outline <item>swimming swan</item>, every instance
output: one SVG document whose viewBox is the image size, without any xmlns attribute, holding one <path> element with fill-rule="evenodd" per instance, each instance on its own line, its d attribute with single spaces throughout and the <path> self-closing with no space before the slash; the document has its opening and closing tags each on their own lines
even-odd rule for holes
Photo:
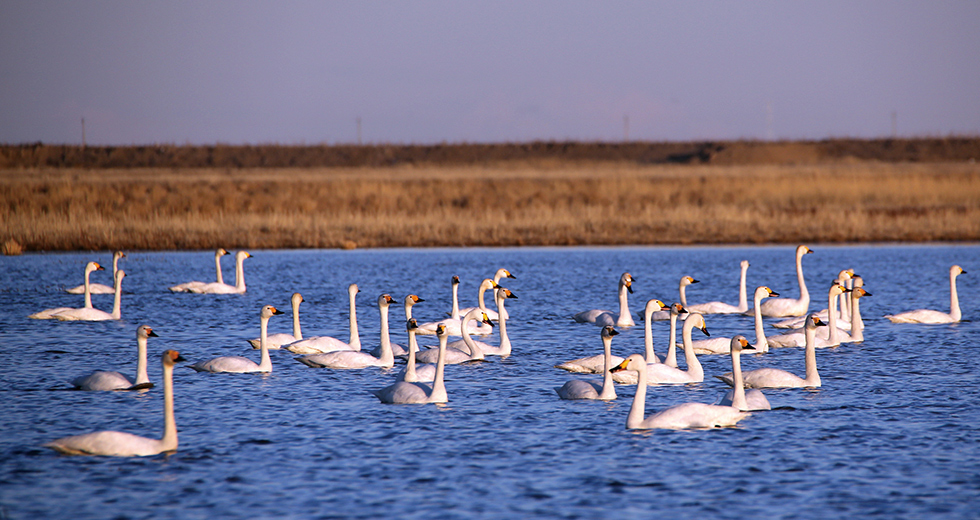
<svg viewBox="0 0 980 520">
<path fill-rule="evenodd" d="M 945 313 L 935 310 L 921 309 L 891 315 L 884 316 L 894 323 L 915 323 L 934 324 L 953 323 L 961 321 L 961 311 L 958 299 L 956 280 L 958 275 L 967 273 L 958 265 L 953 265 L 950 269 L 949 273 L 950 285 L 950 313 Z"/>
<path fill-rule="evenodd" d="M 504 278 L 517 279 L 509 270 L 502 268 L 498 269 L 493 278 L 494 282 L 499 285 L 500 280 Z M 507 314 L 506 310 L 502 311 L 497 312 L 506 319 L 509 319 L 509 315 Z M 494 289 L 494 297 L 496 302 L 496 296 L 499 289 Z"/>
<path fill-rule="evenodd" d="M 356 296 L 360 291 L 357 284 L 350 284 L 348 288 L 349 302 L 349 339 L 346 343 L 336 338 L 328 336 L 316 336 L 299 340 L 280 347 L 296 354 L 311 354 L 331 352 L 341 350 L 361 351 L 361 347 L 357 322 L 356 309 Z"/>
<path fill-rule="evenodd" d="M 730 314 L 745 313 L 748 309 L 746 285 L 746 275 L 749 264 L 748 260 L 741 260 L 740 267 L 739 302 L 737 307 L 720 301 L 716 301 L 686 306 L 689 312 L 697 312 L 703 314 Z"/>
<path fill-rule="evenodd" d="M 459 310 L 460 314 L 464 315 L 472 310 L 477 308 L 486 314 L 492 320 L 498 320 L 498 313 L 486 307 L 484 298 L 485 292 L 489 289 L 493 289 L 495 295 L 500 286 L 498 283 L 491 279 L 484 279 L 481 283 L 478 289 L 478 307 L 474 307 L 464 308 Z"/>
<path fill-rule="evenodd" d="M 415 304 L 426 301 L 414 294 L 408 294 L 404 300 L 404 308 L 406 321 L 412 319 L 412 308 Z M 392 354 L 396 357 L 403 357 L 408 354 L 408 350 L 400 345 L 395 343 L 391 343 Z M 418 351 L 417 343 L 414 333 L 410 335 L 409 347 Z M 380 345 L 371 352 L 377 357 L 380 356 Z"/>
<path fill-rule="evenodd" d="M 98 283 L 89 283 L 89 294 L 114 294 L 114 287 Z M 113 280 L 115 280 L 116 273 L 118 272 L 118 263 L 120 259 L 126 256 L 124 252 L 120 251 L 116 251 L 113 255 Z M 85 285 L 83 284 L 67 290 L 65 291 L 72 294 L 85 294 Z"/>
<path fill-rule="evenodd" d="M 633 293 L 632 284 L 635 280 L 628 272 L 622 274 L 618 283 L 618 292 L 620 311 L 617 318 L 611 311 L 597 309 L 581 312 L 574 315 L 573 318 L 576 322 L 583 323 L 593 323 L 599 326 L 608 326 L 606 325 L 625 327 L 634 326 L 635 322 L 630 315 L 628 304 L 628 293 Z"/>
<path fill-rule="evenodd" d="M 178 447 L 178 437 L 174 414 L 172 377 L 174 362 L 185 361 L 176 350 L 166 350 L 162 355 L 164 398 L 164 434 L 162 439 L 152 439 L 115 431 L 103 431 L 61 438 L 43 445 L 62 453 L 72 455 L 138 456 L 148 456 L 166 452 L 176 451 Z"/>
<path fill-rule="evenodd" d="M 271 373 L 273 368 L 267 345 L 267 336 L 268 322 L 271 316 L 285 314 L 271 305 L 264 305 L 260 312 L 260 326 L 261 354 L 260 363 L 256 364 L 253 360 L 239 356 L 224 356 L 196 363 L 189 367 L 199 372 L 226 373 L 249 373 L 258 372 Z"/>
<path fill-rule="evenodd" d="M 670 318 L 668 348 L 666 356 L 662 363 L 672 367 L 677 367 L 676 350 L 676 324 L 681 314 L 688 314 L 688 312 L 682 304 L 676 302 L 669 308 Z"/>
<path fill-rule="evenodd" d="M 837 327 L 837 299 L 839 295 L 851 291 L 834 282 L 831 286 L 828 295 L 828 301 L 829 317 L 826 323 L 828 332 L 826 337 L 818 336 L 814 338 L 814 348 L 820 348 L 833 347 L 837 346 L 843 341 L 850 341 L 850 336 Z M 796 331 L 766 338 L 771 345 L 782 347 L 793 347 L 804 346 L 806 342 L 805 331 Z M 816 312 L 810 315 L 820 317 Z"/>
<path fill-rule="evenodd" d="M 299 306 L 304 300 L 299 292 L 292 294 L 291 303 L 293 323 L 293 334 L 283 333 L 279 333 L 268 335 L 266 340 L 267 348 L 274 349 L 279 349 L 283 346 L 303 339 L 301 329 L 299 315 Z M 246 341 L 252 345 L 253 349 L 257 349 L 261 348 L 261 338 L 255 338 Z"/>
<path fill-rule="evenodd" d="M 434 367 L 430 374 L 428 370 L 420 370 L 431 365 L 424 365 L 418 369 L 416 367 L 416 353 L 418 349 L 412 347 L 416 347 L 416 331 L 418 327 L 417 322 L 414 318 L 409 318 L 406 323 L 406 327 L 409 339 L 409 345 L 407 362 L 405 367 L 396 377 L 396 381 L 415 382 L 433 382 L 435 373 Z"/>
<path fill-rule="evenodd" d="M 734 388 L 722 396 L 715 404 L 723 406 L 731 406 L 742 411 L 771 410 L 771 405 L 761 390 L 753 389 L 745 391 L 740 364 L 740 354 L 742 350 L 755 350 L 743 335 L 737 335 L 732 338 L 729 350 L 731 355 L 733 371 L 733 382 Z"/>
<path fill-rule="evenodd" d="M 555 389 L 560 398 L 566 400 L 580 400 L 584 399 L 597 400 L 612 400 L 617 398 L 611 370 L 613 366 L 611 351 L 611 341 L 613 336 L 619 334 L 613 327 L 606 325 L 601 332 L 601 337 L 604 349 L 604 366 L 603 373 L 604 377 L 601 385 L 594 382 L 582 380 L 570 380 Z"/>
<path fill-rule="evenodd" d="M 755 316 L 755 327 L 757 344 L 751 348 L 760 352 L 768 352 L 768 342 L 764 332 L 761 311 L 758 306 L 762 298 L 774 296 L 778 296 L 778 293 L 774 293 L 766 287 L 760 287 L 756 289 L 754 296 L 754 307 L 753 312 Z M 693 341 L 693 345 L 694 349 L 697 354 L 729 354 L 731 345 L 734 344 L 733 338 L 720 337 L 703 340 Z"/>
<path fill-rule="evenodd" d="M 445 326 L 439 325 L 436 329 L 436 335 L 439 340 L 438 350 L 442 355 L 438 356 L 435 376 L 431 385 L 420 382 L 399 381 L 392 385 L 372 392 L 382 403 L 391 404 L 411 404 L 444 403 L 449 401 L 444 382 L 445 361 L 444 357 L 448 338 Z"/>
<path fill-rule="evenodd" d="M 462 322 L 467 325 L 462 331 L 463 341 L 455 342 L 456 347 L 447 347 L 446 352 L 442 354 L 446 364 L 457 364 L 472 361 L 477 361 L 486 359 L 482 347 L 492 347 L 484 342 L 477 342 L 472 339 L 468 322 L 473 321 L 480 321 L 489 326 L 493 323 L 483 312 L 476 308 L 465 315 Z M 434 363 L 440 354 L 436 348 L 419 351 L 416 355 L 417 361 L 425 363 Z M 444 327 L 448 336 L 448 327 Z"/>
<path fill-rule="evenodd" d="M 378 304 L 381 315 L 382 328 L 381 333 L 381 355 L 377 357 L 367 352 L 344 350 L 337 350 L 331 352 L 301 356 L 295 360 L 313 368 L 350 369 L 358 369 L 372 367 L 391 368 L 394 364 L 394 358 L 390 346 L 390 342 L 386 341 L 388 336 L 388 313 L 390 304 L 395 302 L 389 294 L 381 294 L 378 299 Z"/>
<path fill-rule="evenodd" d="M 685 309 L 687 308 L 686 293 L 686 287 L 695 283 L 700 283 L 700 281 L 688 276 L 683 276 L 679 282 L 679 291 L 680 303 Z M 668 311 L 659 311 L 654 313 L 651 317 L 654 321 L 663 321 L 671 319 L 671 313 Z"/>
<path fill-rule="evenodd" d="M 802 259 L 804 255 L 814 252 L 805 245 L 801 245 L 796 248 L 796 269 L 800 294 L 800 299 L 782 298 L 770 299 L 762 303 L 762 315 L 766 317 L 779 317 L 800 316 L 806 314 L 810 301 L 810 297 L 805 282 L 802 267 Z"/>
<path fill-rule="evenodd" d="M 638 383 L 634 397 L 626 422 L 626 429 L 674 429 L 711 428 L 733 426 L 740 420 L 748 416 L 748 412 L 742 412 L 732 406 L 722 406 L 699 403 L 684 403 L 668 408 L 644 419 L 648 365 L 642 356 L 634 354 L 612 369 L 613 373 L 624 370 L 633 370 L 638 372 Z M 690 321 L 701 314 L 692 313 L 686 322 Z"/>
<path fill-rule="evenodd" d="M 135 380 L 118 372 L 97 370 L 88 375 L 75 378 L 71 383 L 77 389 L 88 391 L 111 391 L 149 388 L 153 386 L 148 377 L 147 370 L 147 337 L 158 337 L 149 325 L 142 325 L 136 330 L 137 346 L 137 367 Z"/>
<path fill-rule="evenodd" d="M 645 358 L 648 364 L 656 364 L 661 362 L 654 350 L 652 332 L 652 321 L 651 317 L 654 312 L 669 309 L 661 300 L 653 299 L 647 302 L 644 312 L 644 336 Z M 617 372 L 613 375 L 613 379 L 616 383 L 627 384 L 637 384 L 638 372 L 626 370 Z M 613 364 L 620 364 L 621 360 Z"/>
<path fill-rule="evenodd" d="M 480 348 L 485 356 L 493 356 L 508 357 L 512 351 L 512 346 L 506 328 L 507 315 L 504 303 L 506 299 L 518 299 L 517 295 L 508 289 L 501 287 L 496 290 L 495 301 L 498 311 L 499 320 L 497 325 L 499 337 L 499 346 L 494 346 L 480 341 Z"/>
<path fill-rule="evenodd" d="M 62 307 L 44 310 L 27 316 L 32 319 L 53 319 L 54 314 L 65 311 L 74 310 L 74 308 L 68 307 Z M 90 287 L 90 273 L 96 270 L 105 270 L 102 266 L 96 262 L 87 262 L 84 272 L 84 281 L 83 288 Z M 88 290 L 84 290 L 84 308 L 92 308 L 91 294 Z"/>
<path fill-rule="evenodd" d="M 122 281 L 126 274 L 124 270 L 119 270 L 116 274 L 114 292 L 115 292 L 113 309 L 111 313 L 90 307 L 86 308 L 64 310 L 52 315 L 52 317 L 60 321 L 100 321 L 119 320 L 121 317 L 121 295 L 122 291 L 121 287 Z"/>
<path fill-rule="evenodd" d="M 802 387 L 813 388 L 821 386 L 821 381 L 817 368 L 814 341 L 817 327 L 826 325 L 815 315 L 810 315 L 805 326 L 806 345 L 805 356 L 805 379 L 781 369 L 769 368 L 763 368 L 747 371 L 742 374 L 745 388 L 798 388 Z M 730 386 L 734 386 L 733 373 L 715 376 Z"/>
<path fill-rule="evenodd" d="M 199 294 L 242 294 L 246 292 L 243 263 L 246 258 L 250 258 L 253 256 L 245 251 L 238 251 L 235 256 L 236 260 L 236 282 L 234 286 L 218 282 L 206 284 L 201 287 L 189 287 L 188 292 Z"/>
<path fill-rule="evenodd" d="M 694 351 L 691 338 L 693 328 L 699 328 L 707 337 L 709 334 L 703 316 L 697 313 L 690 313 L 684 323 L 682 330 L 682 338 L 687 369 L 683 370 L 670 366 L 665 363 L 653 364 L 646 367 L 645 375 L 647 384 L 653 385 L 666 384 L 683 384 L 703 381 L 704 377 L 703 369 Z"/>
<path fill-rule="evenodd" d="M 190 292 L 191 289 L 194 288 L 199 290 L 208 284 L 208 282 L 192 281 L 168 287 L 171 292 Z M 224 284 L 223 279 L 220 260 L 222 256 L 230 254 L 225 249 L 220 248 L 215 251 L 216 282 L 219 284 Z"/>
<path fill-rule="evenodd" d="M 416 333 L 424 335 L 434 335 L 437 325 L 441 324 L 445 326 L 447 334 L 451 336 L 461 336 L 462 318 L 458 303 L 458 287 L 460 282 L 458 276 L 452 276 L 452 311 L 449 318 L 434 322 L 427 322 L 419 325 Z M 492 326 L 475 322 L 470 327 L 469 331 L 471 334 L 486 335 L 492 333 Z"/>
<path fill-rule="evenodd" d="M 753 345 L 753 349 L 760 353 L 765 353 L 769 351 L 769 344 L 765 334 L 763 321 L 760 306 L 762 299 L 770 297 L 778 297 L 779 293 L 774 292 L 768 286 L 759 286 L 754 293 L 754 305 L 753 309 L 756 341 Z"/>
</svg>

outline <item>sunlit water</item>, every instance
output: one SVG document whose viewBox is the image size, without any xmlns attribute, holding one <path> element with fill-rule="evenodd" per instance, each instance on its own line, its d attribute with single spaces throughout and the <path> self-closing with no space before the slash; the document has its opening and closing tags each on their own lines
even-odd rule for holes
<svg viewBox="0 0 980 520">
<path fill-rule="evenodd" d="M 121 264 L 126 271 L 123 318 L 119 323 L 64 323 L 26 319 L 31 312 L 58 306 L 81 306 L 82 298 L 62 291 L 79 283 L 87 260 L 111 264 L 109 253 L 39 254 L 0 258 L 0 401 L 0 518 L 379 518 L 561 517 L 566 518 L 806 518 L 975 518 L 980 491 L 980 339 L 977 321 L 980 246 L 819 246 L 803 260 L 814 310 L 826 307 L 826 289 L 841 268 L 854 267 L 873 296 L 862 299 L 866 341 L 818 351 L 822 389 L 766 391 L 775 411 L 755 413 L 733 429 L 631 433 L 623 428 L 635 387 L 617 386 L 619 399 L 610 403 L 560 401 L 553 389 L 574 376 L 552 367 L 558 362 L 602 352 L 598 327 L 571 321 L 574 312 L 599 307 L 616 309 L 616 280 L 626 270 L 637 278 L 630 304 L 635 315 L 651 297 L 675 302 L 679 277 L 690 274 L 702 281 L 688 289 L 689 304 L 714 299 L 737 304 L 738 261 L 749 259 L 748 291 L 763 283 L 788 296 L 798 295 L 791 247 L 366 250 L 362 251 L 255 251 L 245 266 L 248 293 L 241 296 L 170 294 L 165 287 L 182 281 L 214 279 L 212 253 L 131 253 Z M 191 362 L 229 354 L 259 357 L 244 341 L 258 335 L 258 309 L 272 303 L 287 312 L 271 321 L 270 332 L 290 332 L 289 294 L 301 291 L 303 334 L 347 336 L 347 284 L 359 283 L 358 317 L 365 346 L 378 344 L 377 295 L 388 292 L 400 303 L 410 291 L 427 300 L 413 309 L 420 322 L 441 319 L 450 308 L 450 276 L 461 276 L 461 305 L 474 305 L 477 285 L 501 266 L 518 276 L 503 283 L 520 297 L 509 302 L 512 357 L 447 368 L 448 406 L 383 405 L 368 391 L 391 384 L 396 371 L 310 369 L 284 351 L 273 351 L 272 375 L 200 374 L 178 367 L 175 378 L 179 452 L 147 458 L 67 457 L 40 446 L 64 436 L 109 428 L 158 437 L 163 429 L 159 352 L 175 348 Z M 70 378 L 101 368 L 135 372 L 135 327 L 145 322 L 161 336 L 150 340 L 150 376 L 158 387 L 143 393 L 62 391 Z M 727 389 L 712 376 L 731 370 L 728 356 L 700 356 L 707 377 L 703 384 L 650 388 L 646 413 L 686 401 L 712 402 Z M 949 310 L 948 267 L 957 262 L 969 273 L 958 278 L 964 321 L 953 326 L 894 325 L 880 317 L 887 313 L 924 307 Z M 766 355 L 743 357 L 743 367 L 774 366 L 803 374 L 803 349 L 777 349 Z M 712 335 L 754 334 L 749 316 L 707 316 Z M 614 338 L 614 354 L 642 352 L 642 326 Z M 394 341 L 405 342 L 401 305 L 392 307 Z M 664 353 L 668 323 L 654 325 L 655 348 Z M 96 295 L 95 307 L 109 309 L 113 297 Z M 225 259 L 225 280 L 233 280 L 230 258 Z M 92 280 L 109 284 L 109 274 L 98 272 Z"/>
</svg>

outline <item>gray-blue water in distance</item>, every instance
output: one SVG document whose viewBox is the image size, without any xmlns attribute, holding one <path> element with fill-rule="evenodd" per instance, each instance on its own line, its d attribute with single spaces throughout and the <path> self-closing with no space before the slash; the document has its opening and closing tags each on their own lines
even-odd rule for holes
<svg viewBox="0 0 980 520">
<path fill-rule="evenodd" d="M 121 322 L 65 323 L 27 319 L 29 313 L 57 306 L 81 306 L 82 298 L 62 291 L 79 283 L 87 260 L 111 265 L 109 253 L 35 254 L 0 258 L 0 401 L 0 518 L 474 518 L 649 518 L 662 515 L 677 518 L 976 518 L 980 494 L 980 261 L 980 245 L 872 246 L 819 246 L 803 260 L 814 311 L 825 307 L 827 287 L 842 268 L 855 268 L 873 296 L 862 299 L 866 341 L 817 352 L 823 387 L 817 390 L 767 390 L 774 411 L 754 413 L 735 429 L 631 432 L 623 428 L 635 387 L 619 385 L 613 402 L 560 401 L 553 389 L 574 376 L 552 367 L 558 362 L 602 352 L 597 326 L 572 322 L 571 314 L 594 307 L 616 309 L 616 282 L 625 270 L 637 277 L 630 303 L 635 315 L 651 297 L 675 302 L 679 277 L 690 274 L 702 282 L 688 289 L 689 304 L 715 299 L 737 304 L 738 261 L 749 259 L 748 289 L 764 284 L 789 297 L 798 295 L 793 247 L 569 248 L 255 251 L 245 264 L 247 294 L 219 296 L 172 294 L 165 288 L 182 281 L 214 279 L 212 252 L 131 253 L 120 263 L 127 272 Z M 290 332 L 289 295 L 301 292 L 303 334 L 347 336 L 347 284 L 359 283 L 358 316 L 365 346 L 378 342 L 377 296 L 388 292 L 400 303 L 409 292 L 427 300 L 414 308 L 419 321 L 442 319 L 450 308 L 450 277 L 460 275 L 462 305 L 474 305 L 478 283 L 504 266 L 518 277 L 503 283 L 520 297 L 509 303 L 512 357 L 447 368 L 448 405 L 383 405 L 368 391 L 389 385 L 397 371 L 308 369 L 286 351 L 273 351 L 272 375 L 201 374 L 179 367 L 174 378 L 180 443 L 177 453 L 144 458 L 68 457 L 42 447 L 47 440 L 106 428 L 159 437 L 163 428 L 159 357 L 163 349 L 176 349 L 191 362 L 228 354 L 260 357 L 244 340 L 258 336 L 258 310 L 269 303 L 287 312 L 272 319 L 269 332 Z M 150 377 L 158 386 L 143 393 L 62 391 L 70 378 L 99 368 L 135 372 L 134 331 L 139 324 L 150 324 L 160 337 L 150 339 Z M 728 356 L 701 356 L 707 379 L 701 384 L 650 388 L 647 414 L 682 401 L 712 402 L 727 389 L 712 376 L 731 370 Z M 949 309 L 948 268 L 956 262 L 966 270 L 958 285 L 965 320 L 955 325 L 897 325 L 880 318 L 887 313 L 918 308 Z M 803 374 L 803 351 L 793 348 L 743 358 L 743 367 L 776 366 Z M 712 336 L 754 335 L 750 317 L 713 315 L 705 318 Z M 614 338 L 613 352 L 620 355 L 643 351 L 642 326 Z M 405 342 L 401 306 L 392 308 L 394 341 Z M 668 323 L 654 324 L 655 348 L 664 353 Z M 95 307 L 110 308 L 112 297 L 96 295 Z M 109 284 L 110 274 L 97 272 L 92 280 Z M 225 281 L 234 278 L 226 257 Z"/>
</svg>

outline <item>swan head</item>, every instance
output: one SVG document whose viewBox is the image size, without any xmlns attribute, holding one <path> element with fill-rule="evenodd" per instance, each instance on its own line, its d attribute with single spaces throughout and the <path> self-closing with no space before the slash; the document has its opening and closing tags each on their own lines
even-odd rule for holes
<svg viewBox="0 0 980 520">
<path fill-rule="evenodd" d="M 162 353 L 162 359 L 163 365 L 168 366 L 173 366 L 177 362 L 182 362 L 187 360 L 181 356 L 178 351 L 174 350 L 167 350 Z"/>
<path fill-rule="evenodd" d="M 755 295 L 760 298 L 774 297 L 778 297 L 780 294 L 773 291 L 767 286 L 761 286 L 756 289 Z"/>
<path fill-rule="evenodd" d="M 655 311 L 666 310 L 671 308 L 664 304 L 661 300 L 656 299 L 652 299 L 647 302 L 645 309 L 645 313 L 650 314 Z"/>
<path fill-rule="evenodd" d="M 508 289 L 504 287 L 500 287 L 498 293 L 499 297 L 509 299 L 518 299 L 517 295 Z"/>
<path fill-rule="evenodd" d="M 680 286 L 687 286 L 692 284 L 699 283 L 699 280 L 693 278 L 693 277 L 689 276 L 685 276 L 681 278 L 680 282 Z"/>
<path fill-rule="evenodd" d="M 638 354 L 632 354 L 624 360 L 621 363 L 610 369 L 610 372 L 617 372 L 627 370 L 638 371 L 646 371 L 647 365 L 645 358 Z"/>
<path fill-rule="evenodd" d="M 731 340 L 730 348 L 732 353 L 739 352 L 746 350 L 755 350 L 755 347 L 748 342 L 747 338 L 743 335 L 735 335 Z"/>
<path fill-rule="evenodd" d="M 122 251 L 116 251 L 114 254 L 114 260 L 120 259 L 121 258 L 126 257 L 125 253 Z"/>
<path fill-rule="evenodd" d="M 740 267 L 743 269 L 747 269 L 750 265 L 749 261 L 747 260 L 742 260 L 740 263 Z"/>
<path fill-rule="evenodd" d="M 855 275 L 852 277 L 853 283 L 853 285 L 855 288 L 864 286 L 863 285 L 863 278 L 859 275 Z"/>
<path fill-rule="evenodd" d="M 379 308 L 387 308 L 390 304 L 394 303 L 394 299 L 388 294 L 383 294 L 379 296 L 378 301 Z"/>
<path fill-rule="evenodd" d="M 441 339 L 444 338 L 448 337 L 447 332 L 447 330 L 444 324 L 439 324 L 436 328 L 436 336 Z"/>
<path fill-rule="evenodd" d="M 797 256 L 801 256 L 805 254 L 809 254 L 813 252 L 808 246 L 804 245 L 801 245 L 797 247 Z"/>
<path fill-rule="evenodd" d="M 418 329 L 418 325 L 416 319 L 413 318 L 406 321 L 406 329 L 409 331 L 413 331 L 417 329 Z"/>
<path fill-rule="evenodd" d="M 251 254 L 246 251 L 238 251 L 236 254 L 236 261 L 242 261 L 247 258 L 251 258 L 252 256 Z"/>
<path fill-rule="evenodd" d="M 348 289 L 349 295 L 353 296 L 354 295 L 360 292 L 360 290 L 357 284 L 353 283 L 348 286 Z"/>
<path fill-rule="evenodd" d="M 158 337 L 158 336 L 149 325 L 143 325 L 137 328 L 137 337 L 140 338 L 154 337 Z"/>
<path fill-rule="evenodd" d="M 507 278 L 516 279 L 516 276 L 515 276 L 506 269 L 502 268 L 498 270 L 496 274 L 500 276 L 501 278 L 505 277 Z"/>
<path fill-rule="evenodd" d="M 425 300 L 416 295 L 412 294 L 410 294 L 406 296 L 405 301 L 405 305 L 410 306 L 420 302 L 424 302 Z"/>
<path fill-rule="evenodd" d="M 456 286 L 460 284 L 460 281 L 458 275 L 454 275 L 451 281 L 452 285 Z"/>
<path fill-rule="evenodd" d="M 601 331 L 601 337 L 604 339 L 611 339 L 613 336 L 621 334 L 612 326 L 608 325 L 603 327 Z"/>
<path fill-rule="evenodd" d="M 284 313 L 271 305 L 266 305 L 262 307 L 260 313 L 260 317 L 266 319 L 270 318 L 274 315 L 280 315 Z"/>
<path fill-rule="evenodd" d="M 493 322 L 489 319 L 488 315 L 484 312 L 481 312 L 482 318 L 481 322 L 488 325 L 492 327 L 494 326 Z"/>
<path fill-rule="evenodd" d="M 98 270 L 104 270 L 104 269 L 99 263 L 95 262 L 88 262 L 85 271 L 88 273 Z"/>
<path fill-rule="evenodd" d="M 223 248 L 218 248 L 216 251 L 216 257 L 218 257 L 231 254 L 228 251 Z"/>
<path fill-rule="evenodd" d="M 708 332 L 704 318 L 702 314 L 698 313 L 691 313 L 684 323 L 685 329 L 692 330 L 695 328 L 701 330 L 704 335 L 710 337 L 710 333 Z"/>
<path fill-rule="evenodd" d="M 298 304 L 305 301 L 301 295 L 301 294 L 297 292 L 292 295 L 291 299 L 291 303 L 294 307 L 300 305 Z"/>
<path fill-rule="evenodd" d="M 495 282 L 491 279 L 485 279 L 481 282 L 480 289 L 484 290 L 493 289 L 498 289 L 500 286 Z"/>
<path fill-rule="evenodd" d="M 958 265 L 953 265 L 950 269 L 950 271 L 951 275 L 956 276 L 960 274 L 964 274 L 968 273 L 964 270 Z"/>
<path fill-rule="evenodd" d="M 837 296 L 846 293 L 851 292 L 851 289 L 848 289 L 835 281 L 831 286 L 829 293 L 831 297 Z"/>
<path fill-rule="evenodd" d="M 687 309 L 683 307 L 683 305 L 679 303 L 675 302 L 670 307 L 670 312 L 672 316 L 679 316 L 677 315 L 688 313 Z"/>
<path fill-rule="evenodd" d="M 625 286 L 629 292 L 629 293 L 633 294 L 632 283 L 636 280 L 630 273 L 626 272 L 621 277 L 619 282 L 621 286 Z"/>
<path fill-rule="evenodd" d="M 857 298 L 859 298 L 865 296 L 872 296 L 872 294 L 868 292 L 862 287 L 855 287 L 852 291 L 852 297 Z"/>
<path fill-rule="evenodd" d="M 805 324 L 806 329 L 815 330 L 819 326 L 827 326 L 827 323 L 821 320 L 818 315 L 814 314 L 810 314 L 807 318 Z"/>
</svg>

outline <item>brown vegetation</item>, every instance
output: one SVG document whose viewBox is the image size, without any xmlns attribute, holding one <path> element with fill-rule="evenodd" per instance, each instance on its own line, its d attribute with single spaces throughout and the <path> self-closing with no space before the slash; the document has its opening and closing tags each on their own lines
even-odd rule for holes
<svg viewBox="0 0 980 520">
<path fill-rule="evenodd" d="M 549 144 L 512 145 L 510 152 L 495 151 L 482 161 L 471 149 L 506 145 L 466 145 L 437 147 L 440 160 L 405 160 L 401 152 L 391 152 L 395 166 L 358 166 L 356 161 L 342 166 L 229 168 L 143 167 L 72 168 L 69 153 L 59 167 L 48 164 L 54 147 L 24 155 L 11 164 L 11 147 L 0 147 L 8 167 L 0 169 L 0 243 L 13 241 L 27 250 L 142 249 L 423 247 L 427 246 L 735 243 L 877 241 L 955 241 L 980 239 L 980 170 L 968 152 L 980 150 L 980 140 L 963 139 L 947 146 L 953 158 L 940 154 L 942 139 L 895 147 L 899 162 L 861 159 L 861 152 L 885 146 L 885 140 L 861 147 L 859 142 L 781 143 L 726 143 L 701 159 L 663 160 L 568 158 L 578 147 L 598 149 L 615 145 L 552 143 L 556 154 L 520 157 Z M 170 147 L 171 157 L 188 156 L 208 147 Z M 386 147 L 349 147 L 384 156 Z M 137 147 L 130 147 L 130 160 L 141 161 Z M 826 149 L 838 150 L 835 160 L 828 159 Z M 676 143 L 677 150 L 697 145 Z"/>
</svg>

